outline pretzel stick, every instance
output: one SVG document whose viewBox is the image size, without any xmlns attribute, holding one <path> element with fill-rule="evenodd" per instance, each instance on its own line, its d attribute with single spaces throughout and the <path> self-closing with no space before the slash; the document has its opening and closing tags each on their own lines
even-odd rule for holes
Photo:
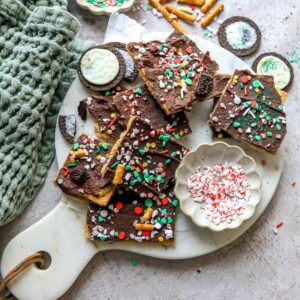
<svg viewBox="0 0 300 300">
<path fill-rule="evenodd" d="M 222 3 L 221 3 L 212 11 L 203 19 L 202 18 L 201 25 L 203 27 L 207 27 L 214 19 L 216 17 L 222 12 L 224 8 L 224 4 Z"/>
<path fill-rule="evenodd" d="M 147 230 L 152 231 L 154 229 L 154 225 L 152 224 L 144 224 L 139 223 L 135 224 L 135 229 L 138 230 Z"/>
<path fill-rule="evenodd" d="M 177 3 L 184 4 L 194 4 L 192 5 L 198 6 L 200 7 L 204 5 L 205 1 L 206 0 L 177 0 Z"/>
<path fill-rule="evenodd" d="M 118 165 L 117 165 L 114 177 L 112 183 L 115 185 L 121 184 L 122 180 L 124 173 L 125 168 L 124 165 L 120 164 Z"/>
<path fill-rule="evenodd" d="M 175 29 L 185 34 L 186 34 L 186 32 L 184 28 L 175 20 L 174 21 L 171 15 L 166 9 L 166 8 L 161 5 L 158 1 L 154 0 L 149 0 L 149 3 L 155 8 L 162 13 L 162 14 L 165 18 L 173 27 Z"/>
<path fill-rule="evenodd" d="M 205 4 L 203 7 L 202 5 L 201 12 L 205 14 L 206 13 L 210 10 L 217 1 L 218 0 L 208 0 Z"/>
<path fill-rule="evenodd" d="M 171 5 L 166 5 L 166 8 L 168 12 L 172 13 L 183 20 L 190 22 L 194 22 L 195 21 L 195 17 L 192 16 L 186 13 L 179 10 L 173 6 Z"/>
</svg>

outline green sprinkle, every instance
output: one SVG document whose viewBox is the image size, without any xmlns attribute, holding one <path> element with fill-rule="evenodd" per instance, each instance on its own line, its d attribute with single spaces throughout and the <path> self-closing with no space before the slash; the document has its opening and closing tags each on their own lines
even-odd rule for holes
<svg viewBox="0 0 300 300">
<path fill-rule="evenodd" d="M 176 139 L 180 139 L 180 135 L 177 133 L 173 133 L 174 138 Z"/>
<path fill-rule="evenodd" d="M 76 151 L 79 149 L 79 143 L 75 143 L 73 146 L 73 150 Z"/>
<path fill-rule="evenodd" d="M 257 124 L 255 123 L 251 123 L 251 127 L 256 127 Z"/>
<path fill-rule="evenodd" d="M 284 110 L 284 106 L 283 105 L 279 105 L 278 108 L 279 110 L 283 111 Z"/>
<path fill-rule="evenodd" d="M 110 96 L 111 92 L 110 91 L 106 91 L 105 94 L 105 96 Z"/>
<path fill-rule="evenodd" d="M 272 119 L 271 116 L 266 116 L 266 120 L 270 121 Z"/>
<path fill-rule="evenodd" d="M 252 84 L 254 88 L 258 88 L 263 87 L 260 81 L 258 80 L 254 80 L 252 83 Z"/>
<path fill-rule="evenodd" d="M 181 37 L 184 41 L 187 37 L 187 36 L 183 34 L 182 36 L 181 34 Z"/>
<path fill-rule="evenodd" d="M 176 200 L 173 200 L 172 204 L 175 208 L 178 204 L 178 200 L 174 199 Z"/>
<path fill-rule="evenodd" d="M 111 166 L 111 168 L 115 168 L 120 162 L 121 161 L 118 161 L 114 162 Z"/>
<path fill-rule="evenodd" d="M 188 78 L 187 77 L 185 81 L 186 83 L 186 84 L 190 86 L 191 84 L 192 86 L 192 79 Z"/>
<path fill-rule="evenodd" d="M 114 235 L 116 237 L 118 237 L 119 233 L 119 231 L 116 231 Z"/>
<path fill-rule="evenodd" d="M 279 123 L 281 123 L 281 119 L 280 118 L 276 118 L 276 122 Z"/>
<path fill-rule="evenodd" d="M 139 262 L 138 259 L 131 259 L 131 264 L 134 268 L 135 267 L 137 266 Z"/>
<path fill-rule="evenodd" d="M 147 7 L 148 12 L 149 11 L 153 9 L 152 5 L 148 4 Z"/>
<path fill-rule="evenodd" d="M 171 153 L 172 158 L 173 157 L 176 157 L 177 156 L 177 152 L 175 151 Z"/>
<path fill-rule="evenodd" d="M 152 183 L 154 177 L 155 176 L 151 175 L 149 177 L 148 175 L 147 181 L 151 183 Z"/>
<path fill-rule="evenodd" d="M 105 143 L 104 144 L 103 142 L 102 147 L 105 151 L 108 149 L 108 145 Z"/>
<path fill-rule="evenodd" d="M 240 127 L 241 124 L 239 123 L 241 122 L 235 121 L 234 120 L 233 126 L 236 128 Z"/>
<path fill-rule="evenodd" d="M 69 163 L 67 166 L 68 168 L 77 166 L 77 163 Z"/>
<path fill-rule="evenodd" d="M 140 177 L 139 173 L 136 171 L 134 171 L 133 174 L 135 178 L 136 178 Z"/>
<path fill-rule="evenodd" d="M 258 142 L 259 141 L 261 140 L 261 137 L 258 135 L 256 135 L 255 138 Z"/>
<path fill-rule="evenodd" d="M 99 216 L 98 219 L 99 222 L 103 222 L 104 220 L 105 219 L 101 216 Z"/>
<path fill-rule="evenodd" d="M 171 127 L 176 127 L 177 125 L 177 121 L 173 121 L 171 125 L 173 126 Z"/>
<path fill-rule="evenodd" d="M 171 136 L 167 134 L 165 134 L 162 138 L 164 142 L 168 142 L 170 140 Z"/>
<path fill-rule="evenodd" d="M 160 45 L 157 47 L 158 51 L 162 51 L 163 50 L 163 46 Z"/>
<path fill-rule="evenodd" d="M 266 133 L 268 137 L 272 137 L 273 135 L 273 133 L 268 131 L 267 133 Z"/>
<path fill-rule="evenodd" d="M 276 128 L 279 132 L 281 130 L 281 126 L 278 124 L 276 124 Z"/>
<path fill-rule="evenodd" d="M 247 101 L 243 104 L 245 107 L 249 107 L 251 105 L 251 101 Z"/>
<path fill-rule="evenodd" d="M 141 177 L 139 176 L 137 179 L 138 182 L 141 183 L 143 181 Z"/>
<path fill-rule="evenodd" d="M 141 88 L 137 88 L 135 91 L 137 94 L 142 95 L 142 89 Z"/>
<path fill-rule="evenodd" d="M 167 221 L 169 224 L 173 222 L 173 218 L 172 217 L 168 217 L 167 220 Z"/>
<path fill-rule="evenodd" d="M 101 151 L 101 149 L 97 144 L 96 149 L 96 154 L 99 154 Z"/>
<path fill-rule="evenodd" d="M 163 218 L 159 220 L 159 222 L 161 225 L 165 225 L 167 222 L 168 221 L 164 218 Z"/>
<path fill-rule="evenodd" d="M 240 89 L 243 89 L 244 88 L 244 84 L 241 82 L 239 83 Z"/>
<path fill-rule="evenodd" d="M 58 185 L 62 185 L 63 183 L 63 179 L 59 178 L 57 181 Z"/>
<path fill-rule="evenodd" d="M 145 149 L 143 148 L 141 149 L 138 150 L 138 151 L 141 155 L 145 155 Z"/>
<path fill-rule="evenodd" d="M 159 209 L 162 215 L 165 215 L 167 213 L 167 209 L 165 208 L 161 208 L 163 209 Z"/>
<path fill-rule="evenodd" d="M 171 163 L 171 159 L 166 159 L 165 162 L 167 165 Z"/>
<path fill-rule="evenodd" d="M 134 186 L 136 184 L 136 180 L 131 180 L 130 182 L 130 186 Z"/>
<path fill-rule="evenodd" d="M 160 182 L 161 182 L 162 178 L 161 174 L 160 176 L 159 174 L 156 178 L 157 181 Z"/>
<path fill-rule="evenodd" d="M 125 168 L 126 171 L 128 171 L 132 168 L 131 167 L 130 165 L 126 165 Z"/>
<path fill-rule="evenodd" d="M 204 34 L 204 36 L 208 36 L 209 34 L 209 32 L 206 28 L 203 32 Z"/>
<path fill-rule="evenodd" d="M 153 201 L 149 198 L 148 197 L 145 201 L 145 206 L 148 207 L 152 207 L 153 205 Z"/>
<path fill-rule="evenodd" d="M 106 240 L 105 239 L 105 236 L 104 235 L 100 235 L 99 239 L 102 241 Z"/>
</svg>

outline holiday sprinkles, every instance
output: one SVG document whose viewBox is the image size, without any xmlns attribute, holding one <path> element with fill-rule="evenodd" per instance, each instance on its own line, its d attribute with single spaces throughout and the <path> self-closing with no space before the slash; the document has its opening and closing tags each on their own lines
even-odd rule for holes
<svg viewBox="0 0 300 300">
<path fill-rule="evenodd" d="M 194 201 L 200 203 L 200 208 L 207 219 L 214 224 L 217 225 L 224 223 L 230 224 L 242 215 L 245 209 L 245 203 L 249 202 L 250 198 L 250 184 L 247 180 L 244 168 L 241 165 L 228 163 L 224 165 L 219 164 L 215 164 L 211 166 L 207 166 L 202 169 L 198 167 L 193 175 L 190 176 L 187 180 L 187 185 L 190 196 L 193 197 Z"/>
</svg>

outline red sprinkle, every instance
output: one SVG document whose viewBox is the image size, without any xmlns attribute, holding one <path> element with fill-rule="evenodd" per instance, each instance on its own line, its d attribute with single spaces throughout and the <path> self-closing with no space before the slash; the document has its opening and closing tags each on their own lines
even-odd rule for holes
<svg viewBox="0 0 300 300">
<path fill-rule="evenodd" d="M 186 50 L 187 53 L 190 54 L 194 51 L 193 50 L 191 47 L 187 47 Z"/>
<path fill-rule="evenodd" d="M 243 91 L 245 96 L 249 95 L 248 94 L 248 90 L 247 86 L 244 86 L 244 87 Z"/>
<path fill-rule="evenodd" d="M 282 220 L 281 222 L 277 223 L 275 226 L 276 228 L 280 228 L 283 224 Z"/>
<path fill-rule="evenodd" d="M 141 215 L 143 212 L 142 208 L 140 207 L 135 207 L 134 209 L 134 213 L 137 215 Z"/>
<path fill-rule="evenodd" d="M 107 128 L 111 128 L 115 123 L 117 121 L 117 117 L 116 117 L 113 119 L 112 120 L 108 125 Z"/>
<path fill-rule="evenodd" d="M 151 138 L 154 138 L 155 136 L 155 131 L 151 131 L 149 135 L 150 135 Z"/>
<path fill-rule="evenodd" d="M 162 151 L 161 154 L 165 154 L 169 152 L 169 151 L 170 150 L 166 149 Z"/>
<path fill-rule="evenodd" d="M 151 232 L 152 231 L 148 231 L 144 230 L 143 232 L 142 230 L 142 235 L 146 237 L 150 236 Z"/>
<path fill-rule="evenodd" d="M 242 83 L 246 84 L 250 81 L 249 80 L 247 76 L 243 76 L 241 79 Z"/>
<path fill-rule="evenodd" d="M 123 207 L 123 203 L 121 202 L 117 202 L 116 204 L 116 208 L 119 210 L 121 210 Z"/>
<path fill-rule="evenodd" d="M 165 206 L 168 204 L 168 198 L 166 197 L 161 200 L 161 204 Z"/>
<path fill-rule="evenodd" d="M 124 231 L 120 231 L 118 235 L 118 238 L 121 240 L 125 239 L 126 236 Z"/>
<path fill-rule="evenodd" d="M 70 171 L 71 170 L 67 169 L 64 174 L 64 177 L 67 177 L 69 175 Z"/>
</svg>

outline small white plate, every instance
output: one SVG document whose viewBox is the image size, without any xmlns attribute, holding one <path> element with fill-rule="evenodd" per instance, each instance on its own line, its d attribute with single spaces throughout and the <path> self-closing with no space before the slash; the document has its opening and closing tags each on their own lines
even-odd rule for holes
<svg viewBox="0 0 300 300">
<path fill-rule="evenodd" d="M 123 4 L 120 6 L 110 6 L 100 7 L 94 4 L 101 1 L 96 1 L 90 2 L 87 0 L 76 0 L 77 4 L 82 8 L 88 10 L 93 14 L 98 15 L 107 14 L 105 15 L 110 15 L 115 12 L 125 12 L 129 10 L 134 6 L 135 0 L 124 0 Z"/>
<path fill-rule="evenodd" d="M 175 193 L 179 201 L 182 212 L 191 218 L 196 225 L 202 227 L 206 227 L 214 231 L 221 231 L 225 229 L 232 229 L 237 228 L 241 225 L 243 221 L 252 217 L 255 211 L 255 209 L 261 199 L 261 188 L 262 180 L 256 169 L 256 162 L 249 156 L 238 146 L 232 146 L 223 142 L 217 142 L 212 144 L 202 144 L 197 148 L 186 155 L 182 161 L 176 172 L 176 180 Z M 229 163 L 241 165 L 245 171 L 247 180 L 251 186 L 250 191 L 251 195 L 249 201 L 243 203 L 245 210 L 239 217 L 233 220 L 230 224 L 222 222 L 217 225 L 207 219 L 200 208 L 205 205 L 197 202 L 191 197 L 187 187 L 187 179 L 192 176 L 198 166 L 202 171 L 205 166 L 211 166 L 215 164 L 225 165 L 223 164 Z"/>
</svg>

